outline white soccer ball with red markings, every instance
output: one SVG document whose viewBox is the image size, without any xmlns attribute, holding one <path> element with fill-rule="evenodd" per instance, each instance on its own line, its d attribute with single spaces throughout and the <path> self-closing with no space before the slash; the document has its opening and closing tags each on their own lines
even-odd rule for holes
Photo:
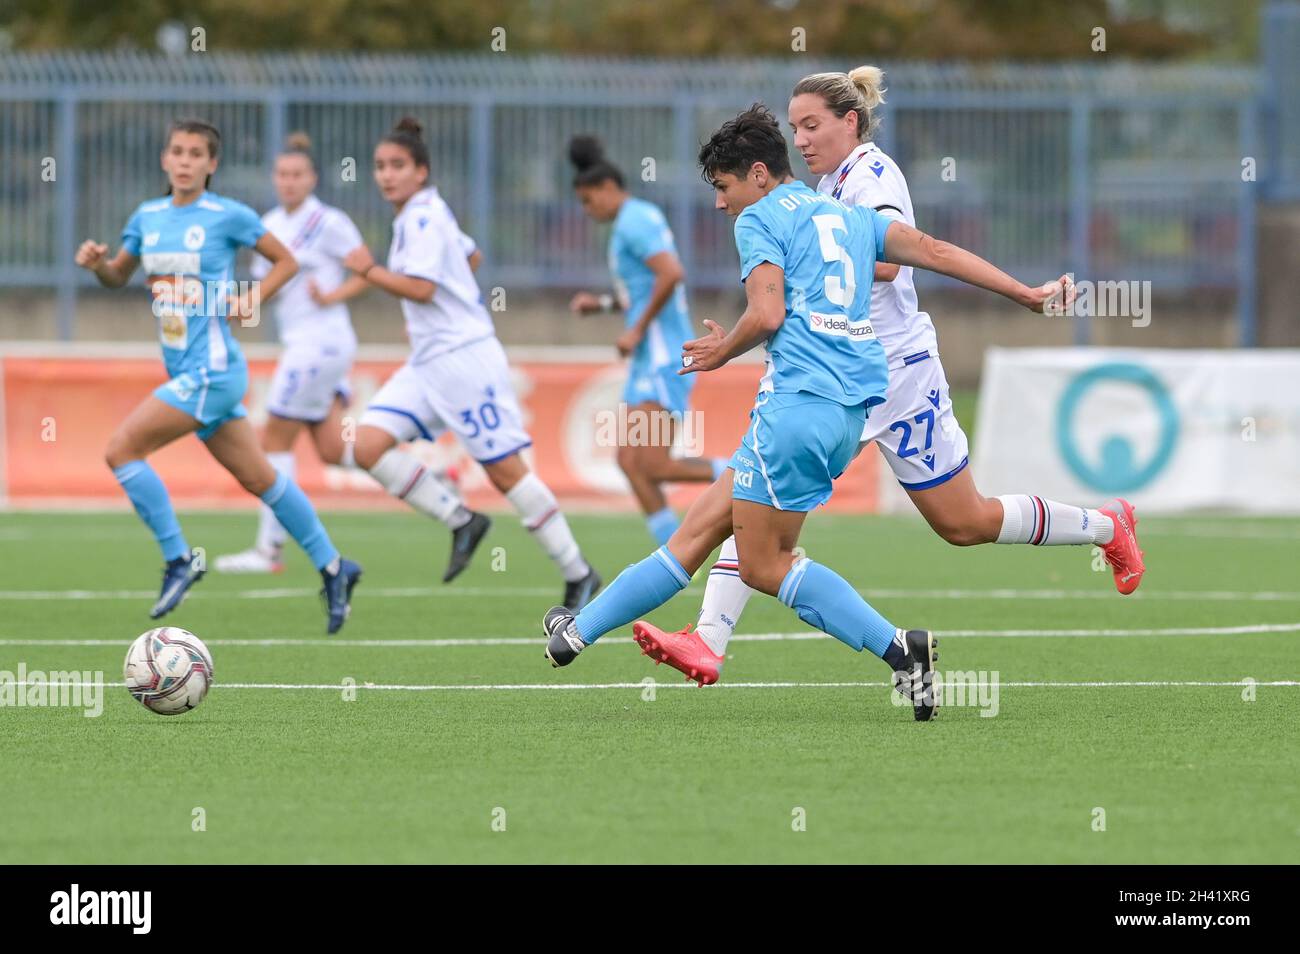
<svg viewBox="0 0 1300 954">
<path fill-rule="evenodd" d="M 144 633 L 133 642 L 127 653 L 124 666 L 125 683 L 132 696 L 149 710 L 162 715 L 177 715 L 195 708 L 204 700 L 213 680 L 213 664 L 210 652 L 199 638 L 186 630 L 174 627 L 160 627 Z"/>
</svg>

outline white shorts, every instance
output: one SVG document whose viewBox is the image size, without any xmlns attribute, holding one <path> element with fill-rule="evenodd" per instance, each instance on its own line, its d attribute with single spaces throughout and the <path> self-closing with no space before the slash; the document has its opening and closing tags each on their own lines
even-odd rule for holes
<svg viewBox="0 0 1300 954">
<path fill-rule="evenodd" d="M 922 490 L 942 484 L 965 468 L 968 462 L 968 439 L 954 416 L 948 384 L 938 357 L 928 356 L 891 371 L 885 403 L 870 408 L 859 451 L 875 441 L 900 483 L 906 490 Z"/>
<path fill-rule="evenodd" d="M 487 464 L 507 457 L 530 445 L 531 439 L 523 427 L 522 415 L 511 381 L 505 351 L 495 337 L 487 337 L 416 364 L 406 363 L 380 388 L 361 417 L 361 424 L 379 427 L 402 442 L 418 439 L 435 440 L 446 430 L 452 430 L 475 460 Z"/>
<path fill-rule="evenodd" d="M 277 364 L 267 396 L 267 411 L 274 416 L 318 424 L 328 416 L 335 397 L 342 397 L 346 406 L 351 393 L 346 377 L 351 368 L 355 352 L 355 344 L 319 342 L 287 345 Z"/>
</svg>

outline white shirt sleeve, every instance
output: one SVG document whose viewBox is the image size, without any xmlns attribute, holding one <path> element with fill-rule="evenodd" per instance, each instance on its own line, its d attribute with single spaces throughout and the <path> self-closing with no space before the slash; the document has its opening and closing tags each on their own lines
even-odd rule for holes
<svg viewBox="0 0 1300 954">
<path fill-rule="evenodd" d="M 443 282 L 443 262 L 446 251 L 446 240 L 439 230 L 435 217 L 420 210 L 405 221 L 402 226 L 402 248 L 398 270 L 405 275 L 424 279 L 437 283 Z"/>
<path fill-rule="evenodd" d="M 325 224 L 321 247 L 329 257 L 339 260 L 343 259 L 350 251 L 364 244 L 361 234 L 351 219 L 340 210 L 332 209 Z"/>
<path fill-rule="evenodd" d="M 459 239 L 460 245 L 464 253 L 467 258 L 473 255 L 477 248 L 476 241 L 462 230 L 459 235 Z"/>
</svg>

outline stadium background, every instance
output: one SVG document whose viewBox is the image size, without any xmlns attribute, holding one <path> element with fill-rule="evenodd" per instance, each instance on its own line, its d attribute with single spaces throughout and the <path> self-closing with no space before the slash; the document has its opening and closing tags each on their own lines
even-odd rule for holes
<svg viewBox="0 0 1300 954">
<path fill-rule="evenodd" d="M 633 192 L 663 205 L 677 236 L 695 316 L 732 320 L 742 306 L 729 227 L 693 166 L 697 142 L 737 109 L 759 99 L 782 111 L 791 86 L 803 74 L 870 61 L 886 67 L 889 92 L 878 139 L 908 176 L 918 223 L 1031 281 L 1068 270 L 1078 278 L 1151 281 L 1154 322 L 1140 329 L 1123 320 L 1031 316 L 930 274 L 917 275 L 923 307 L 934 316 L 962 419 L 970 422 L 986 349 L 992 346 L 1244 347 L 1300 344 L 1294 309 L 1300 275 L 1291 265 L 1300 236 L 1300 99 L 1300 4 L 1233 4 L 1134 2 L 1004 6 L 949 2 L 929 5 L 930 21 L 963 24 L 956 38 L 890 3 L 736 4 L 693 15 L 694 31 L 648 38 L 637 14 L 620 5 L 450 4 L 429 15 L 404 8 L 338 22 L 339 10 L 305 11 L 297 34 L 238 3 L 186 18 L 160 3 L 154 23 L 92 14 L 67 19 L 23 3 L 0 35 L 0 238 L 0 314 L 5 434 L 0 498 L 13 503 L 124 502 L 97 459 L 102 436 L 159 375 L 144 288 L 106 292 L 71 261 L 77 243 L 91 236 L 114 243 L 133 205 L 161 189 L 156 159 L 162 131 L 174 116 L 196 114 L 217 122 L 226 140 L 215 188 L 264 210 L 274 204 L 268 169 L 289 130 L 304 129 L 314 138 L 322 198 L 353 215 L 372 250 L 386 248 L 389 216 L 369 177 L 369 149 L 397 116 L 410 112 L 426 126 L 436 184 L 487 256 L 479 278 L 502 340 L 511 350 L 534 425 L 617 400 L 616 318 L 573 319 L 564 307 L 573 290 L 608 287 L 604 229 L 587 221 L 572 195 L 563 147 L 572 133 L 595 132 L 630 176 Z M 538 466 L 569 501 L 626 505 L 609 450 L 573 437 L 584 425 L 560 422 L 550 439 L 564 448 Z M 373 375 L 360 383 L 364 396 L 402 356 L 403 328 L 395 301 L 373 290 L 350 305 Z M 233 482 L 194 470 L 204 456 L 193 447 L 165 450 L 160 466 L 182 500 L 243 502 Z M 383 503 L 356 475 L 323 474 L 303 451 L 306 487 L 336 503 Z M 845 479 L 839 505 L 873 510 L 891 490 L 871 454 Z M 416 452 L 464 471 L 472 495 L 483 481 L 447 439 Z M 740 410 L 755 375 L 742 368 L 708 386 Z M 274 323 L 239 330 L 255 359 L 273 357 Z M 737 435 L 719 425 L 706 435 L 708 452 L 725 453 Z M 257 421 L 269 363 L 258 362 L 249 402 Z M 1065 22 L 1080 28 L 1069 43 L 1055 30 Z M 1096 46 L 1090 23 L 1103 24 L 1105 51 Z M 63 421 L 57 441 L 36 425 Z M 409 12 L 410 30 L 385 29 Z M 996 17 L 1025 28 L 999 32 Z"/>
</svg>

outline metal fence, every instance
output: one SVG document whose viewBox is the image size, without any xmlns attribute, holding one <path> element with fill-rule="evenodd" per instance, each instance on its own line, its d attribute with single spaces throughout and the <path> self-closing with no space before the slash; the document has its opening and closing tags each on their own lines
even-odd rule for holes
<svg viewBox="0 0 1300 954">
<path fill-rule="evenodd" d="M 515 290 L 606 285 L 603 228 L 587 222 L 572 195 L 564 148 L 572 133 L 595 132 L 627 174 L 632 191 L 662 205 L 671 220 L 692 287 L 733 287 L 737 273 L 729 220 L 716 211 L 693 163 L 699 142 L 740 108 L 761 99 L 782 118 L 792 84 L 808 72 L 856 65 L 795 56 L 778 61 L 675 62 L 480 55 L 379 56 L 193 54 L 178 58 L 117 52 L 112 54 L 9 54 L 0 65 L 0 286 L 51 286 L 59 292 L 59 335 L 74 337 L 76 291 L 94 278 L 71 264 L 76 244 L 87 236 L 114 243 L 134 205 L 166 188 L 157 160 L 169 120 L 189 113 L 213 120 L 223 130 L 224 156 L 212 188 L 263 209 L 273 204 L 269 167 L 289 130 L 310 133 L 321 173 L 320 196 L 352 214 L 372 248 L 386 248 L 391 212 L 370 182 L 369 157 L 377 139 L 404 113 L 424 122 L 436 184 L 486 253 L 483 283 Z M 905 170 L 920 227 L 977 251 L 1016 274 L 1042 279 L 1069 269 L 1081 278 L 1151 280 L 1160 291 L 1226 290 L 1236 294 L 1244 344 L 1253 341 L 1255 183 L 1242 175 L 1242 160 L 1268 148 L 1287 162 L 1264 166 L 1275 195 L 1300 194 L 1300 102 L 1280 92 L 1285 76 L 1239 67 L 1106 65 L 963 67 L 884 62 L 889 90 L 879 141 Z M 1276 33 L 1300 37 L 1300 19 L 1281 9 Z"/>
<path fill-rule="evenodd" d="M 1263 101 L 1263 152 L 1268 161 L 1263 180 L 1266 198 L 1288 201 L 1300 201 L 1300 2 L 1278 2 L 1265 8 L 1261 37 Z"/>
</svg>

